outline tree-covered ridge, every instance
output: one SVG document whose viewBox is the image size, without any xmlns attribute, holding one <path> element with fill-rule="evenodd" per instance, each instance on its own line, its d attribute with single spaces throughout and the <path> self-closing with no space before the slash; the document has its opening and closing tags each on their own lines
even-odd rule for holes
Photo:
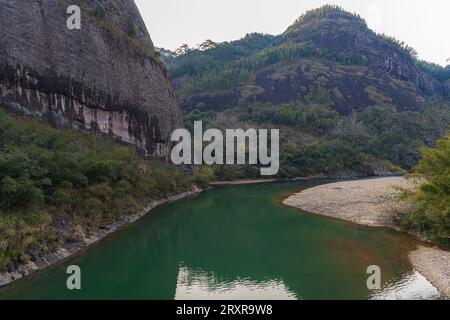
<svg viewBox="0 0 450 320">
<path fill-rule="evenodd" d="M 418 52 L 412 47 L 407 44 L 403 41 L 401 41 L 392 36 L 387 35 L 383 33 L 377 35 L 385 41 L 403 50 L 408 53 L 411 57 L 416 58 L 418 57 Z"/>
<path fill-rule="evenodd" d="M 192 64 L 189 73 L 184 73 L 183 78 L 178 85 L 178 92 L 181 98 L 206 91 L 213 91 L 230 89 L 250 81 L 254 76 L 257 71 L 280 62 L 288 62 L 295 61 L 302 58 L 315 58 L 326 59 L 346 65 L 353 65 L 360 64 L 364 61 L 363 57 L 348 51 L 340 51 L 340 52 L 318 47 L 310 42 L 305 42 L 301 43 L 287 43 L 267 48 L 250 56 L 229 62 L 225 62 L 221 60 L 212 64 L 207 67 L 197 68 Z M 176 76 L 179 70 L 175 66 L 174 75 Z"/>
<path fill-rule="evenodd" d="M 450 131 L 447 136 L 438 142 L 435 148 L 426 148 L 421 151 L 422 159 L 417 166 L 413 177 L 418 177 L 425 181 L 417 192 L 410 193 L 409 198 L 413 203 L 413 209 L 405 215 L 404 222 L 408 227 L 414 229 L 428 238 L 436 242 L 443 248 L 450 249 Z"/>
<path fill-rule="evenodd" d="M 224 65 L 228 64 L 253 55 L 271 46 L 276 41 L 277 37 L 269 35 L 257 33 L 252 33 L 239 40 L 221 43 L 208 50 L 193 49 L 188 51 L 184 54 L 175 56 L 162 49 L 161 51 L 167 53 L 161 56 L 169 67 L 173 78 L 175 79 L 187 76 L 198 76 L 210 70 L 217 69 Z"/>
<path fill-rule="evenodd" d="M 115 221 L 123 215 L 134 213 L 148 201 L 184 191 L 191 187 L 191 179 L 179 171 L 157 162 L 145 162 L 138 157 L 134 148 L 122 145 L 97 134 L 80 133 L 68 130 L 57 130 L 43 124 L 11 117 L 0 110 L 0 271 L 7 267 L 30 259 L 29 251 L 45 253 L 61 244 L 82 239 L 90 230 L 94 230 L 103 224 Z"/>
<path fill-rule="evenodd" d="M 428 62 L 421 60 L 416 60 L 416 63 L 421 69 L 430 74 L 436 79 L 442 83 L 448 81 L 450 78 L 450 65 L 443 67 L 437 64 Z"/>
<path fill-rule="evenodd" d="M 316 19 L 320 19 L 325 18 L 334 13 L 339 13 L 351 16 L 355 19 L 366 24 L 365 20 L 359 15 L 355 13 L 351 13 L 347 11 L 340 6 L 327 4 L 321 7 L 307 11 L 298 18 L 296 20 L 291 26 L 289 26 L 285 33 L 286 34 L 291 32 L 298 28 L 299 26 Z"/>
</svg>

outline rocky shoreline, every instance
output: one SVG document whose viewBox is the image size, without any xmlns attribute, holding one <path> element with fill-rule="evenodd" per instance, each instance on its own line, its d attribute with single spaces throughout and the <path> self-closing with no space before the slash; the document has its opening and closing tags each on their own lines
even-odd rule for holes
<svg viewBox="0 0 450 320">
<path fill-rule="evenodd" d="M 302 191 L 289 197 L 283 201 L 284 205 L 297 208 L 311 213 L 351 222 L 372 227 L 387 227 L 398 230 L 394 219 L 396 215 L 402 208 L 403 204 L 399 204 L 393 201 L 402 189 L 410 189 L 414 187 L 413 183 L 401 177 L 384 178 L 347 181 L 322 185 Z M 450 297 L 450 253 L 436 248 L 421 246 L 416 250 L 410 253 L 409 258 L 413 267 L 438 289 L 445 297 Z"/>
<path fill-rule="evenodd" d="M 153 201 L 148 204 L 141 210 L 135 214 L 123 217 L 123 218 L 116 222 L 102 227 L 87 238 L 84 241 L 66 245 L 53 252 L 47 254 L 25 265 L 21 265 L 14 272 L 6 272 L 0 273 L 0 288 L 9 284 L 15 281 L 45 269 L 55 264 L 63 261 L 71 257 L 95 243 L 101 240 L 110 234 L 126 226 L 135 222 L 146 215 L 152 210 L 165 204 L 175 202 L 185 198 L 190 197 L 202 192 L 204 190 L 197 188 L 193 188 L 192 190 L 178 194 L 170 196 L 164 199 Z"/>
</svg>

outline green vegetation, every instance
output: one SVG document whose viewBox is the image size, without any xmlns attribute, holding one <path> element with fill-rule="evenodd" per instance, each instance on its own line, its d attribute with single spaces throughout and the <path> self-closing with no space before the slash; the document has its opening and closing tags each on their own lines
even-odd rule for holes
<svg viewBox="0 0 450 320">
<path fill-rule="evenodd" d="M 132 17 L 128 17 L 127 20 L 127 34 L 132 38 L 136 38 L 138 34 L 139 31 L 137 26 L 135 24 Z"/>
<path fill-rule="evenodd" d="M 187 53 L 176 57 L 167 54 L 164 59 L 170 68 L 172 76 L 176 79 L 185 76 L 199 76 L 209 70 L 217 68 L 222 65 L 230 63 L 255 54 L 264 49 L 272 45 L 278 38 L 274 36 L 256 33 L 252 33 L 239 40 L 231 42 L 226 42 L 218 44 L 213 48 L 205 51 L 199 50 L 187 50 Z M 167 52 L 167 50 L 161 49 L 161 51 Z"/>
<path fill-rule="evenodd" d="M 201 69 L 196 72 L 190 72 L 190 74 L 182 74 L 179 76 L 184 78 L 178 89 L 178 91 L 181 97 L 190 96 L 199 93 L 227 89 L 232 88 L 247 82 L 253 78 L 256 72 L 266 67 L 281 62 L 286 62 L 295 61 L 301 58 L 308 58 L 312 57 L 331 60 L 343 64 L 353 65 L 362 63 L 363 57 L 352 53 L 343 51 L 339 52 L 317 47 L 308 42 L 294 44 L 288 43 L 265 49 L 251 56 L 242 58 L 228 63 L 224 63 L 220 60 L 215 64 L 210 64 L 208 69 Z"/>
<path fill-rule="evenodd" d="M 409 170 L 416 164 L 420 156 L 417 150 L 422 146 L 429 145 L 441 137 L 447 129 L 450 122 L 450 105 L 439 105 L 430 107 L 420 112 L 398 112 L 391 106 L 376 106 L 354 113 L 350 116 L 340 116 L 332 109 L 323 105 L 305 105 L 300 103 L 276 105 L 259 105 L 254 107 L 237 109 L 242 120 L 275 125 L 287 125 L 297 127 L 319 137 L 319 141 L 296 150 L 306 158 L 312 149 L 323 150 L 310 159 L 312 161 L 322 158 L 329 164 L 334 155 L 343 157 L 350 160 L 355 157 L 360 160 L 366 159 L 369 155 L 376 158 L 390 160 L 394 165 Z M 360 165 L 350 165 L 365 161 L 349 161 L 346 166 L 344 161 L 340 161 L 342 165 L 333 167 L 332 170 L 325 170 L 330 174 L 345 169 L 359 171 L 364 168 Z M 296 164 L 296 167 L 316 168 L 312 173 L 321 173 L 320 166 L 309 166 L 307 160 Z"/>
<path fill-rule="evenodd" d="M 105 10 L 101 6 L 97 6 L 93 14 L 94 14 L 95 17 L 99 19 L 104 19 L 106 18 L 106 14 Z"/>
<path fill-rule="evenodd" d="M 299 26 L 315 19 L 325 18 L 329 15 L 333 13 L 339 13 L 350 14 L 341 7 L 336 5 L 324 5 L 324 6 L 314 9 L 308 11 L 301 16 L 287 29 L 286 33 L 289 33 L 295 30 Z M 356 19 L 364 23 L 366 23 L 364 19 L 359 15 L 353 12 L 352 16 Z"/>
<path fill-rule="evenodd" d="M 0 271 L 18 262 L 24 262 L 30 259 L 28 253 L 35 250 L 45 252 L 60 243 L 73 241 L 106 223 L 114 222 L 123 215 L 134 213 L 148 201 L 191 189 L 191 179 L 176 169 L 167 167 L 159 162 L 145 162 L 137 156 L 134 148 L 121 145 L 97 134 L 80 133 L 68 130 L 56 130 L 46 125 L 12 117 L 1 111 L 0 116 Z M 205 173 L 196 179 L 203 181 Z"/>
<path fill-rule="evenodd" d="M 417 166 L 415 172 L 412 177 L 426 181 L 420 187 L 419 191 L 408 193 L 407 195 L 414 205 L 412 210 L 407 213 L 403 218 L 403 222 L 408 228 L 412 228 L 428 238 L 439 244 L 443 249 L 450 249 L 450 132 L 445 139 L 440 140 L 435 148 L 426 148 L 422 149 L 422 159 Z"/>
<path fill-rule="evenodd" d="M 221 123 L 227 123 L 228 127 L 241 127 L 245 126 L 269 128 L 273 127 L 282 128 L 281 132 L 280 177 L 288 178 L 321 175 L 370 175 L 382 172 L 399 172 L 412 169 L 420 159 L 420 147 L 430 146 L 447 132 L 450 121 L 450 104 L 438 104 L 427 107 L 422 111 L 413 111 L 399 112 L 393 107 L 388 105 L 371 107 L 355 112 L 349 116 L 340 115 L 326 104 L 293 102 L 285 104 L 274 105 L 267 103 L 256 103 L 249 105 L 242 105 L 234 109 L 229 109 L 221 113 L 217 113 L 203 106 L 185 115 L 185 124 L 192 130 L 193 121 L 202 121 L 206 127 L 220 127 Z M 242 178 L 254 178 L 258 176 L 258 170 L 251 166 L 239 166 L 225 167 L 219 166 L 214 168 L 217 178 L 223 180 Z M 311 137 L 304 140 L 305 135 Z"/>
<path fill-rule="evenodd" d="M 208 188 L 209 184 L 214 178 L 215 176 L 213 168 L 208 166 L 202 166 L 194 176 L 193 180 L 195 184 L 199 187 L 204 189 Z"/>
<path fill-rule="evenodd" d="M 377 35 L 387 42 L 394 45 L 395 46 L 400 48 L 410 55 L 411 57 L 416 58 L 418 57 L 418 54 L 416 50 L 412 47 L 408 45 L 403 41 L 401 41 L 392 36 L 387 35 L 383 33 Z"/>
<path fill-rule="evenodd" d="M 199 49 L 195 50 L 187 47 L 181 49 L 179 55 L 169 54 L 164 55 L 163 59 L 169 67 L 176 86 L 178 95 L 181 100 L 186 100 L 198 94 L 227 92 L 240 86 L 253 83 L 257 77 L 270 69 L 276 70 L 291 67 L 293 71 L 297 66 L 292 63 L 302 59 L 320 59 L 333 61 L 341 65 L 358 66 L 367 65 L 367 56 L 351 51 L 330 49 L 327 45 L 319 41 L 315 43 L 308 41 L 303 42 L 293 41 L 289 38 L 295 37 L 295 31 L 298 26 L 316 19 L 325 18 L 332 14 L 338 14 L 353 15 L 354 19 L 365 23 L 363 19 L 357 15 L 347 12 L 339 6 L 327 5 L 320 8 L 309 11 L 299 18 L 284 34 L 277 36 L 253 33 L 240 40 L 206 46 L 206 50 Z M 450 68 L 445 68 L 417 60 L 417 51 L 403 42 L 384 34 L 378 34 L 379 38 L 393 45 L 410 56 L 417 65 L 443 83 L 450 78 Z M 341 75 L 333 73 L 334 78 Z M 162 51 L 168 53 L 167 49 Z"/>
<path fill-rule="evenodd" d="M 444 82 L 450 79 L 450 65 L 446 66 L 445 68 L 439 65 L 432 63 L 427 62 L 422 60 L 417 60 L 416 63 L 421 69 L 430 74 L 440 82 Z"/>
</svg>

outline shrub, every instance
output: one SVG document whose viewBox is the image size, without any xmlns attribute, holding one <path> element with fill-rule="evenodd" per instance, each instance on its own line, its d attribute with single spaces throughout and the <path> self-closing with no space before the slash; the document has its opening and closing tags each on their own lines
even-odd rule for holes
<svg viewBox="0 0 450 320">
<path fill-rule="evenodd" d="M 409 225 L 437 243 L 441 247 L 446 249 L 450 248 L 450 132 L 445 139 L 440 140 L 435 148 L 426 148 L 421 151 L 422 159 L 417 166 L 413 177 L 419 177 L 425 181 L 418 191 L 409 195 L 415 207 L 408 214 L 406 218 Z"/>
<path fill-rule="evenodd" d="M 204 166 L 199 169 L 199 171 L 195 174 L 194 178 L 194 182 L 198 187 L 203 188 L 207 188 L 210 181 L 214 179 L 214 171 L 211 167 L 205 166 Z"/>
</svg>

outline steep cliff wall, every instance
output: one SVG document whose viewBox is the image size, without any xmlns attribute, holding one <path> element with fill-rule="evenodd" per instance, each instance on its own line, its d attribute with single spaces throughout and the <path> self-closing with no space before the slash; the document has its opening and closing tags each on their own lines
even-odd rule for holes
<svg viewBox="0 0 450 320">
<path fill-rule="evenodd" d="M 171 132 L 182 125 L 180 113 L 166 68 L 159 59 L 139 12 L 133 0 L 92 0 L 88 1 L 44 0 L 0 0 L 0 106 L 14 113 L 46 121 L 58 127 L 94 130 L 117 137 L 125 142 L 136 144 L 147 156 L 162 157 L 166 155 Z M 73 4 L 81 6 L 81 30 L 68 30 L 67 25 L 67 8 Z"/>
</svg>

